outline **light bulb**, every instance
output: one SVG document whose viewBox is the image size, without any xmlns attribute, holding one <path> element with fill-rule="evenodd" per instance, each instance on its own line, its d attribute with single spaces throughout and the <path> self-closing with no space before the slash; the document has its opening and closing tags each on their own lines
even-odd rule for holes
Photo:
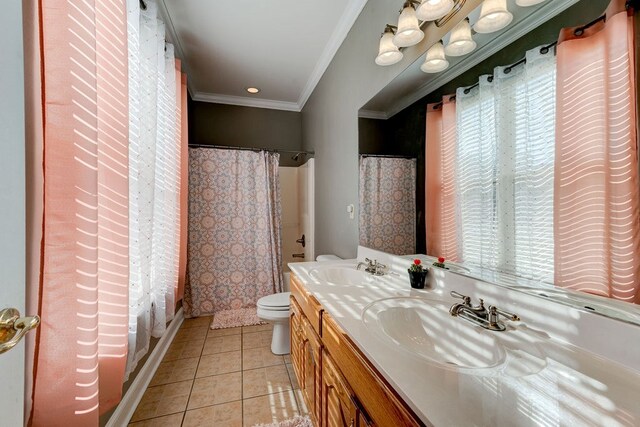
<svg viewBox="0 0 640 427">
<path fill-rule="evenodd" d="M 475 41 L 472 39 L 471 28 L 468 20 L 466 18 L 458 24 L 452 29 L 449 41 L 444 49 L 447 56 L 463 56 L 473 51 L 477 45 Z"/>
<path fill-rule="evenodd" d="M 435 44 L 428 50 L 425 58 L 425 62 L 421 66 L 421 70 L 426 73 L 437 73 L 443 71 L 449 67 L 449 63 L 446 58 L 444 48 L 441 40 Z"/>
<path fill-rule="evenodd" d="M 393 41 L 394 44 L 399 47 L 407 47 L 412 46 L 420 42 L 424 38 L 424 33 L 420 30 L 418 20 L 416 16 L 414 7 L 410 2 L 406 2 L 399 18 L 398 25 Z"/>
<path fill-rule="evenodd" d="M 482 5 L 479 19 L 478 20 L 473 27 L 476 32 L 481 33 L 490 33 L 498 31 L 504 28 L 510 24 L 514 16 L 507 10 L 506 0 L 485 0 Z"/>
<path fill-rule="evenodd" d="M 400 61 L 403 57 L 403 53 L 399 51 L 398 47 L 393 43 L 393 38 L 394 34 L 391 27 L 387 26 L 385 29 L 385 31 L 380 40 L 379 47 L 379 51 L 378 55 L 375 60 L 375 63 L 379 65 L 384 66 L 392 65 Z"/>
<path fill-rule="evenodd" d="M 453 9 L 454 5 L 453 0 L 423 0 L 416 10 L 416 14 L 417 18 L 423 21 L 433 21 L 441 18 L 445 16 Z"/>
</svg>

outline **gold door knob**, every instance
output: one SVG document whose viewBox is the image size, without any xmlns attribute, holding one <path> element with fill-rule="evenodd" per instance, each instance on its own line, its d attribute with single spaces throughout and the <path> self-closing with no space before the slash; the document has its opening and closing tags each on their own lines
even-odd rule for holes
<svg viewBox="0 0 640 427">
<path fill-rule="evenodd" d="M 0 310 L 0 354 L 1 354 L 11 349 L 32 329 L 36 328 L 40 322 L 39 316 L 21 317 L 19 311 L 14 308 L 7 308 Z"/>
</svg>

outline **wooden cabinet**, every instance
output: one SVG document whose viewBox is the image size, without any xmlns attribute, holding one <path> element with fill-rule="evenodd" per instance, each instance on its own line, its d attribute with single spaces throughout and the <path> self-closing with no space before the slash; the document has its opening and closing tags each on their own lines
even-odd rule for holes
<svg viewBox="0 0 640 427">
<path fill-rule="evenodd" d="M 291 357 L 294 369 L 301 391 L 316 427 L 365 427 L 374 426 L 385 427 L 420 426 L 424 425 L 410 410 L 351 341 L 319 303 L 304 287 L 297 277 L 291 275 Z"/>
<path fill-rule="evenodd" d="M 321 343 L 320 338 L 307 318 L 302 312 L 300 307 L 292 296 L 291 307 L 291 358 L 294 369 L 300 388 L 309 410 L 314 420 L 318 421 L 320 412 L 321 360 Z"/>
<path fill-rule="evenodd" d="M 302 343 L 303 343 L 302 334 L 302 312 L 300 307 L 293 295 L 290 298 L 290 347 L 291 345 L 290 355 L 295 374 L 297 378 L 301 378 L 303 362 L 302 361 L 303 348 Z"/>
<path fill-rule="evenodd" d="M 371 425 L 365 415 L 364 411 L 360 406 L 356 399 L 355 395 L 352 391 L 331 357 L 327 351 L 323 349 L 322 354 L 322 376 L 321 399 L 322 403 L 321 418 L 322 422 L 319 427 L 367 427 Z"/>
<path fill-rule="evenodd" d="M 347 336 L 335 322 L 329 314 L 323 313 L 322 341 L 325 351 L 329 353 L 337 366 L 345 376 L 355 399 L 362 409 L 362 415 L 371 420 L 373 424 L 380 426 L 391 426 L 395 427 L 408 426 L 417 426 L 423 424 L 410 411 L 403 402 L 370 363 L 357 349 Z"/>
</svg>

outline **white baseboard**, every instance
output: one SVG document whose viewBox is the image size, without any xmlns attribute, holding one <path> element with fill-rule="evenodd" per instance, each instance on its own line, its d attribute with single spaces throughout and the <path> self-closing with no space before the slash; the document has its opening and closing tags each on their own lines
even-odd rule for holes
<svg viewBox="0 0 640 427">
<path fill-rule="evenodd" d="M 184 315 L 183 308 L 180 308 L 164 334 L 160 339 L 138 374 L 135 378 L 107 423 L 105 427 L 120 427 L 127 426 L 145 392 L 157 369 L 184 319 Z"/>
</svg>

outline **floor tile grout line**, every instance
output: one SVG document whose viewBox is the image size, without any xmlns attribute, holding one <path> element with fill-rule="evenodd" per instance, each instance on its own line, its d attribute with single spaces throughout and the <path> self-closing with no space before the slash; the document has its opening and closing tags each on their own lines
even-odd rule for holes
<svg viewBox="0 0 640 427">
<path fill-rule="evenodd" d="M 183 417 L 181 423 L 181 427 L 184 423 L 186 418 L 186 414 L 188 410 L 189 405 L 195 384 L 198 370 L 200 365 L 201 360 L 203 351 L 204 351 L 204 347 L 209 331 L 209 329 L 207 329 L 207 333 L 205 335 L 205 343 L 203 343 L 198 360 L 194 374 L 194 378 L 192 380 L 191 388 L 189 394 L 189 396 L 187 400 L 187 403 L 184 410 Z"/>
<path fill-rule="evenodd" d="M 128 425 L 140 423 L 152 420 L 166 417 L 178 414 L 184 411 L 177 411 L 175 412 L 174 412 L 158 416 L 154 416 L 149 418 L 145 418 L 134 421 L 130 421 Z"/>
</svg>

